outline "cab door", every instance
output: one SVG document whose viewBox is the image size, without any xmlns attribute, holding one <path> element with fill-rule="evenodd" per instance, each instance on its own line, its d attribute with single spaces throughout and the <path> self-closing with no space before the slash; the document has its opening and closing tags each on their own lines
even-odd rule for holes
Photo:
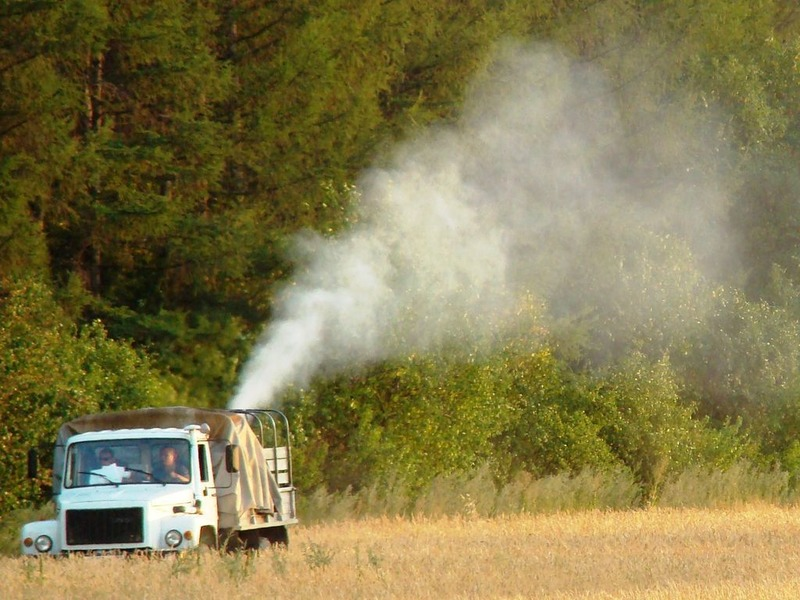
<svg viewBox="0 0 800 600">
<path fill-rule="evenodd" d="M 199 488 L 200 499 L 205 507 L 207 500 L 213 500 L 216 504 L 216 489 L 214 485 L 210 454 L 208 443 L 202 442 L 197 445 L 197 457 Z"/>
</svg>

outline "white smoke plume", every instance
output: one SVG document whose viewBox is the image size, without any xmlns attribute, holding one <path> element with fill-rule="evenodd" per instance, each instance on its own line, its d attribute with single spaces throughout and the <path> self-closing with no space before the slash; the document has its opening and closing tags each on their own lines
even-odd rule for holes
<svg viewBox="0 0 800 600">
<path fill-rule="evenodd" d="M 335 239 L 307 235 L 298 239 L 298 275 L 278 294 L 275 316 L 243 371 L 240 386 L 229 406 L 236 408 L 270 406 L 288 386 L 304 387 L 312 378 L 404 353 L 422 352 L 444 342 L 462 339 L 475 343 L 513 326 L 513 308 L 523 295 L 533 293 L 554 308 L 613 301 L 614 290 L 649 304 L 652 289 L 631 289 L 631 270 L 642 266 L 634 258 L 615 254 L 599 259 L 598 246 L 618 245 L 629 236 L 650 235 L 659 240 L 679 232 L 693 256 L 710 256 L 719 251 L 716 221 L 724 198 L 712 179 L 695 177 L 679 159 L 686 142 L 671 136 L 669 143 L 676 151 L 654 144 L 645 151 L 624 132 L 611 93 L 603 77 L 591 68 L 541 48 L 506 43 L 472 87 L 458 123 L 437 127 L 397 148 L 388 166 L 371 168 L 358 182 L 359 215 L 352 228 Z M 656 289 L 656 312 L 669 313 L 692 292 L 694 280 L 678 292 Z M 581 287 L 573 283 L 596 278 L 612 283 Z M 653 318 L 653 306 L 646 307 L 640 319 Z"/>
</svg>

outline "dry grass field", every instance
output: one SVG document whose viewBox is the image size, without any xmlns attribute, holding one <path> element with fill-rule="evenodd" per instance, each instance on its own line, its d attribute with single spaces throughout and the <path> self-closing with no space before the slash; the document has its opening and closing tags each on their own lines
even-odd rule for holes
<svg viewBox="0 0 800 600">
<path fill-rule="evenodd" d="M 491 518 L 465 517 L 417 520 L 375 519 L 296 527 L 289 550 L 265 551 L 255 556 L 195 553 L 169 558 L 125 557 L 46 559 L 0 558 L 0 595 L 3 599 L 78 598 L 134 598 L 141 599 L 226 598 L 349 599 L 374 598 L 434 599 L 449 598 L 532 598 L 555 599 L 625 598 L 740 599 L 800 597 L 800 508 L 749 506 L 730 510 L 654 509 L 637 511 L 565 513 Z"/>
</svg>

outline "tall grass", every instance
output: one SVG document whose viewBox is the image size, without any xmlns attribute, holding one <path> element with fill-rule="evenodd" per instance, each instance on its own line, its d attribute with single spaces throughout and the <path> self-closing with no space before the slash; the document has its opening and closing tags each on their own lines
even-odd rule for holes
<svg viewBox="0 0 800 600">
<path fill-rule="evenodd" d="M 50 597 L 69 599 L 256 598 L 323 600 L 382 598 L 425 600 L 488 598 L 525 598 L 573 600 L 622 598 L 717 599 L 800 598 L 800 549 L 800 509 L 760 504 L 733 509 L 657 508 L 618 511 L 594 510 L 525 515 L 390 518 L 382 517 L 304 525 L 295 528 L 289 549 L 230 554 L 207 551 L 157 558 L 142 556 L 96 558 L 73 556 L 61 560 L 0 557 L 0 594 L 4 600 Z"/>
<path fill-rule="evenodd" d="M 384 485 L 375 485 L 361 490 L 330 493 L 322 489 L 300 499 L 299 512 L 305 523 L 380 516 L 405 517 L 479 516 L 484 517 L 515 514 L 535 514 L 591 510 L 616 510 L 640 508 L 642 501 L 641 489 L 628 471 L 602 472 L 587 470 L 576 475 L 562 474 L 537 479 L 523 473 L 505 485 L 497 485 L 486 467 L 467 475 L 457 475 L 438 478 L 430 485 L 415 493 L 404 483 L 396 480 Z M 785 505 L 795 503 L 798 494 L 789 485 L 790 478 L 787 472 L 761 470 L 746 462 L 740 462 L 725 470 L 689 469 L 667 481 L 652 506 L 667 507 L 727 508 L 754 503 Z"/>
<path fill-rule="evenodd" d="M 688 470 L 671 480 L 664 488 L 658 500 L 658 506 L 672 507 L 729 508 L 754 503 L 765 503 L 777 505 L 785 505 L 795 503 L 799 494 L 790 487 L 790 477 L 787 472 L 778 470 L 766 471 L 755 467 L 748 462 L 739 462 L 724 471 L 697 468 Z"/>
<path fill-rule="evenodd" d="M 689 469 L 666 483 L 657 502 L 641 509 L 641 490 L 627 472 L 603 473 L 587 472 L 536 479 L 524 474 L 504 486 L 497 486 L 486 468 L 467 476 L 442 477 L 415 495 L 399 481 L 354 492 L 301 494 L 300 525 L 291 530 L 289 547 L 255 553 L 196 551 L 160 558 L 142 556 L 80 557 L 25 559 L 17 555 L 19 528 L 23 522 L 51 516 L 52 507 L 7 514 L 0 522 L 0 547 L 7 556 L 0 558 L 0 598 L 14 600 L 49 596 L 70 599 L 240 597 L 267 596 L 278 599 L 398 598 L 402 599 L 479 598 L 606 599 L 704 599 L 800 598 L 800 512 L 786 472 L 760 470 L 745 462 L 724 471 Z"/>
<path fill-rule="evenodd" d="M 489 517 L 520 514 L 539 514 L 599 510 L 620 510 L 641 508 L 641 489 L 628 471 L 606 472 L 584 471 L 576 475 L 561 474 L 538 479 L 524 473 L 505 485 L 497 485 L 488 468 L 481 468 L 470 474 L 441 477 L 428 486 L 413 492 L 410 486 L 399 480 L 358 490 L 333 493 L 320 489 L 308 494 L 298 493 L 298 514 L 304 524 L 382 517 L 396 518 Z M 766 471 L 741 461 L 726 470 L 690 469 L 667 481 L 652 506 L 666 508 L 733 508 L 755 503 L 782 506 L 794 504 L 799 494 L 791 488 L 789 474 L 782 471 Z M 0 517 L 0 555 L 12 556 L 19 553 L 19 532 L 23 523 L 51 517 L 53 508 L 49 506 L 40 509 L 25 509 Z"/>
</svg>

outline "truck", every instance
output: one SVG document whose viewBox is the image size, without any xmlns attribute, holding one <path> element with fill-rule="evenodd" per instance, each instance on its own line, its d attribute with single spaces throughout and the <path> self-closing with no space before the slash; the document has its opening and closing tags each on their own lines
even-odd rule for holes
<svg viewBox="0 0 800 600">
<path fill-rule="evenodd" d="M 289 424 L 285 415 L 277 409 L 205 409 L 175 406 L 85 415 L 63 424 L 58 431 L 53 458 L 53 483 L 54 519 L 24 524 L 21 533 L 22 555 L 60 555 L 72 553 L 177 552 L 200 547 L 253 550 L 289 543 L 288 527 L 297 523 Z M 38 461 L 34 452 L 28 461 L 29 476 L 36 478 Z"/>
</svg>

